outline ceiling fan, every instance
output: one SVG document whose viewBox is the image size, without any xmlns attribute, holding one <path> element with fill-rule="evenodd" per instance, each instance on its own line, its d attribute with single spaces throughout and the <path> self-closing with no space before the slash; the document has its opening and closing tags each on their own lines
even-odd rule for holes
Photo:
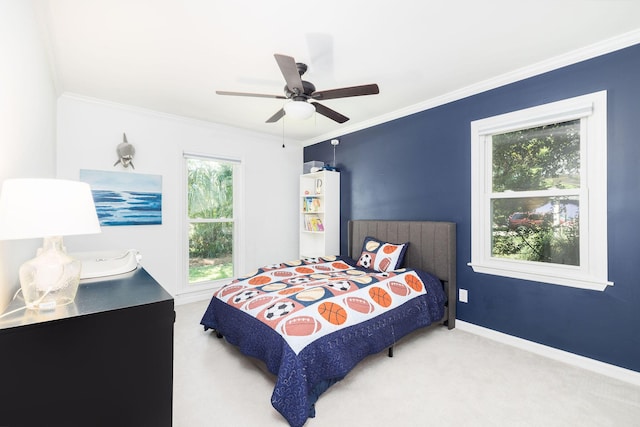
<svg viewBox="0 0 640 427">
<path fill-rule="evenodd" d="M 314 85 L 310 82 L 302 80 L 301 76 L 307 71 L 307 65 L 300 63 L 296 63 L 293 57 L 279 54 L 274 55 L 285 80 L 284 95 L 275 95 L 222 91 L 215 91 L 220 95 L 242 96 L 282 99 L 291 100 L 265 122 L 274 123 L 286 115 L 301 119 L 310 117 L 314 111 L 340 123 L 346 122 L 349 118 L 315 101 L 366 95 L 379 94 L 378 84 L 372 84 L 334 89 L 321 91 L 317 91 Z"/>
</svg>

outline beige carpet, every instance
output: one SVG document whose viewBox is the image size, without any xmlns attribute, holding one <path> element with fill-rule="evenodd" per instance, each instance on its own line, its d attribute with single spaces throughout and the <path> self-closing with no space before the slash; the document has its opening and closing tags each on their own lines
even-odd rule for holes
<svg viewBox="0 0 640 427">
<path fill-rule="evenodd" d="M 407 337 L 396 346 L 394 358 L 388 358 L 385 352 L 370 357 L 358 365 L 346 378 L 322 395 L 316 405 L 317 416 L 304 425 L 310 427 L 378 426 L 457 426 L 640 426 L 640 387 L 577 368 L 462 331 L 437 328 L 419 331 Z M 281 427 L 289 425 L 269 403 L 274 383 L 272 378 L 228 343 L 203 330 L 199 322 L 208 302 L 200 302 L 176 307 L 174 393 L 174 427 L 237 426 Z"/>
</svg>

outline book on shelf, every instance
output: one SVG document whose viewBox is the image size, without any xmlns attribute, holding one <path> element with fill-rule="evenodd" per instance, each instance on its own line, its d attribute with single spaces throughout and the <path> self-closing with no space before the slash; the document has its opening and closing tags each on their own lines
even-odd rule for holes
<svg viewBox="0 0 640 427">
<path fill-rule="evenodd" d="M 324 227 L 322 222 L 320 218 L 316 215 L 306 215 L 305 218 L 305 230 L 310 231 L 324 231 Z"/>
<path fill-rule="evenodd" d="M 315 197 L 304 197 L 303 202 L 303 212 L 317 212 L 321 211 L 321 203 L 319 198 Z"/>
</svg>

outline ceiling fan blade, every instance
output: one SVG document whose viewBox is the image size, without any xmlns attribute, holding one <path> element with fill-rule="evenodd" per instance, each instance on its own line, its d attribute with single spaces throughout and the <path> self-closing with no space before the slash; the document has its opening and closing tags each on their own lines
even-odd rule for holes
<svg viewBox="0 0 640 427">
<path fill-rule="evenodd" d="M 282 108 L 278 111 L 265 122 L 268 123 L 272 123 L 276 122 L 280 119 L 285 116 L 285 112 Z"/>
<path fill-rule="evenodd" d="M 366 85 L 357 86 L 321 91 L 316 91 L 310 96 L 314 99 L 323 100 L 340 98 L 357 96 L 379 94 L 379 89 L 377 84 L 370 84 Z"/>
<path fill-rule="evenodd" d="M 268 98 L 279 99 L 287 99 L 285 96 L 279 95 L 260 94 L 252 93 L 237 92 L 223 91 L 216 91 L 216 94 L 221 95 L 239 96 L 254 97 Z"/>
<path fill-rule="evenodd" d="M 316 112 L 325 116 L 339 123 L 343 123 L 349 120 L 349 118 L 317 102 L 311 102 L 311 104 L 315 106 Z"/>
<path fill-rule="evenodd" d="M 299 72 L 294 58 L 289 56 L 278 54 L 273 54 L 283 75 L 286 82 L 287 87 L 293 92 L 298 92 L 298 94 L 304 93 L 304 90 L 300 74 Z"/>
</svg>

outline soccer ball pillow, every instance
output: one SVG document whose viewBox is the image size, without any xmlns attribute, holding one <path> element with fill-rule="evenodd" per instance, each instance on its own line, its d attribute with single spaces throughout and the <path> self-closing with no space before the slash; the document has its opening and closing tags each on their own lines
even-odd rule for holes
<svg viewBox="0 0 640 427">
<path fill-rule="evenodd" d="M 361 255 L 356 265 L 366 268 L 375 270 L 379 272 L 383 272 L 397 269 L 401 267 L 408 245 L 408 243 L 398 244 L 380 241 L 372 237 L 368 236 L 364 241 Z"/>
</svg>

